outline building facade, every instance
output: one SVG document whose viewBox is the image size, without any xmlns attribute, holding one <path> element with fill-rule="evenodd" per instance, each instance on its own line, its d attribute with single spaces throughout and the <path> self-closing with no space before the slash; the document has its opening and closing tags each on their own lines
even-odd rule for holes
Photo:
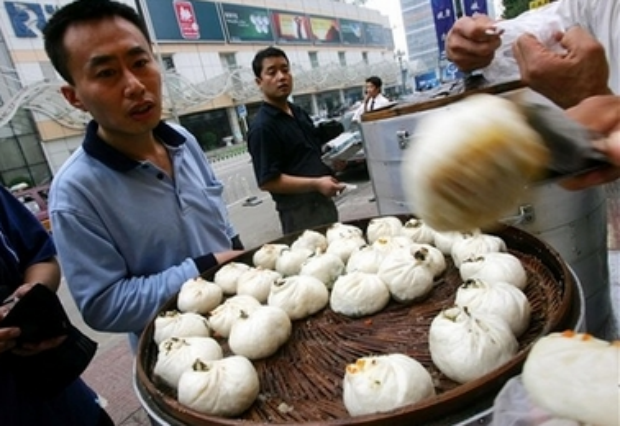
<svg viewBox="0 0 620 426">
<path fill-rule="evenodd" d="M 378 74 L 388 86 L 397 87 L 400 70 L 393 53 L 393 40 L 388 18 L 372 10 L 329 0 L 236 0 L 232 1 L 178 0 L 120 0 L 138 10 L 147 22 L 156 54 L 164 71 L 164 118 L 185 124 L 196 136 L 205 150 L 243 141 L 249 124 L 260 103 L 260 96 L 250 66 L 256 51 L 273 44 L 285 50 L 290 60 L 295 80 L 293 100 L 314 115 L 327 115 L 362 98 L 364 78 Z M 44 51 L 41 30 L 56 8 L 68 1 L 40 0 L 14 1 L 1 0 L 0 9 L 0 184 L 9 186 L 20 180 L 35 185 L 48 181 L 74 150 L 81 144 L 84 129 L 91 116 L 74 109 L 60 95 L 59 88 L 63 83 L 53 69 Z"/>
</svg>

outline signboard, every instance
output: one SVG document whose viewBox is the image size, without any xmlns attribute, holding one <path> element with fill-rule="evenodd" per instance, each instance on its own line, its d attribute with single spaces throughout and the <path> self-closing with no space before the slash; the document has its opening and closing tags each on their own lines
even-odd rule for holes
<svg viewBox="0 0 620 426">
<path fill-rule="evenodd" d="M 448 33 L 455 21 L 455 15 L 452 0 L 431 0 L 431 4 L 434 18 L 437 40 L 439 48 L 439 54 L 440 58 L 445 57 L 445 41 Z"/>
<path fill-rule="evenodd" d="M 208 1 L 184 0 L 175 1 L 145 0 L 151 20 L 156 40 L 160 42 L 176 42 L 181 41 L 202 42 L 224 42 L 225 38 L 216 3 Z M 177 19 L 171 19 L 174 15 Z"/>
<path fill-rule="evenodd" d="M 361 22 L 344 19 L 340 19 L 340 25 L 341 39 L 344 44 L 360 45 L 364 43 L 363 32 L 363 27 Z"/>
<path fill-rule="evenodd" d="M 437 76 L 436 71 L 432 70 L 434 71 L 429 71 L 425 73 L 417 75 L 414 77 L 416 89 L 418 91 L 422 91 L 429 90 L 436 87 L 440 84 L 439 80 Z"/>
<path fill-rule="evenodd" d="M 56 10 L 56 6 L 49 4 L 45 5 L 29 2 L 17 2 L 7 1 L 3 3 L 15 35 L 18 38 L 38 38 L 46 24 L 48 19 Z"/>
<path fill-rule="evenodd" d="M 274 42 L 274 34 L 272 28 L 270 14 L 267 9 L 262 8 L 223 3 L 221 5 L 223 19 L 229 42 Z"/>
<path fill-rule="evenodd" d="M 458 68 L 455 64 L 447 60 L 441 67 L 441 78 L 443 82 L 453 81 L 464 78 L 463 74 Z"/>
<path fill-rule="evenodd" d="M 192 3 L 186 0 L 175 0 L 173 4 L 177 21 L 181 35 L 185 39 L 200 39 L 200 31 Z"/>
<path fill-rule="evenodd" d="M 271 16 L 273 21 L 276 40 L 281 43 L 312 43 L 312 30 L 310 24 L 310 20 L 306 15 L 287 12 L 272 12 Z"/>
<path fill-rule="evenodd" d="M 363 24 L 365 45 L 374 45 L 381 46 L 385 45 L 384 34 L 384 27 L 377 24 L 364 22 Z"/>
<path fill-rule="evenodd" d="M 472 16 L 476 13 L 488 15 L 488 11 L 487 0 L 462 0 L 463 11 L 466 16 Z"/>
<path fill-rule="evenodd" d="M 311 27 L 314 40 L 319 43 L 341 43 L 340 32 L 340 27 L 338 19 L 334 18 L 311 16 L 310 21 Z"/>
</svg>

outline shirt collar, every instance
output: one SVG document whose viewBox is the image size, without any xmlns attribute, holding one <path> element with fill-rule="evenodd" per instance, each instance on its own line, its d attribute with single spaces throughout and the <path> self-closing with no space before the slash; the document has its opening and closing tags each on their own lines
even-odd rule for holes
<svg viewBox="0 0 620 426">
<path fill-rule="evenodd" d="M 287 116 L 289 115 L 283 111 L 275 106 L 267 102 L 263 101 L 262 106 L 263 110 L 269 115 L 274 117 L 280 114 L 283 114 Z M 293 112 L 294 116 L 299 107 L 296 105 L 289 102 L 288 103 L 289 106 Z"/>
<path fill-rule="evenodd" d="M 124 172 L 128 171 L 140 165 L 140 162 L 127 156 L 101 139 L 97 133 L 99 125 L 96 121 L 92 120 L 88 124 L 83 144 L 83 148 L 86 153 L 99 161 L 108 167 L 117 171 Z M 158 125 L 152 130 L 155 137 L 161 141 L 165 141 L 165 145 L 175 148 L 185 144 L 186 138 L 163 121 L 160 121 Z"/>
</svg>

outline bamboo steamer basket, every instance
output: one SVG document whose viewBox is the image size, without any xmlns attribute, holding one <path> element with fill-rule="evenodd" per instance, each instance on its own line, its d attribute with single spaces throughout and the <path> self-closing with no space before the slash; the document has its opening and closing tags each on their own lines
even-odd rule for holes
<svg viewBox="0 0 620 426">
<path fill-rule="evenodd" d="M 428 298 L 422 302 L 404 305 L 391 301 L 387 308 L 372 316 L 354 319 L 335 314 L 329 307 L 309 318 L 293 322 L 293 332 L 288 342 L 274 355 L 266 359 L 253 362 L 260 378 L 261 393 L 251 408 L 238 418 L 224 418 L 202 414 L 178 403 L 174 390 L 160 384 L 153 374 L 158 349 L 153 342 L 154 322 L 144 330 L 139 343 L 136 365 L 136 380 L 152 409 L 162 414 L 173 423 L 188 425 L 214 425 L 247 426 L 263 424 L 316 426 L 321 425 L 352 425 L 363 426 L 430 424 L 456 424 L 464 412 L 486 409 L 491 406 L 493 398 L 508 379 L 519 374 L 528 352 L 536 339 L 551 332 L 574 328 L 582 309 L 577 296 L 578 282 L 557 252 L 544 242 L 517 228 L 507 226 L 491 232 L 504 240 L 510 252 L 518 257 L 526 269 L 528 281 L 525 291 L 532 308 L 530 327 L 520 338 L 518 352 L 510 361 L 475 381 L 459 384 L 445 377 L 432 363 L 428 347 L 429 324 L 442 309 L 451 305 L 457 288 L 462 281 L 450 257 L 446 257 L 447 268 Z M 390 353 L 402 353 L 413 357 L 424 365 L 434 379 L 437 396 L 385 413 L 350 417 L 342 402 L 342 383 L 346 365 L 364 356 Z M 258 247 L 231 260 L 252 265 L 252 256 Z M 291 244 L 301 233 L 293 233 L 269 243 Z M 365 230 L 371 218 L 348 222 Z M 176 309 L 175 297 L 163 306 L 162 311 Z M 207 272 L 204 277 L 210 281 L 219 267 Z M 221 340 L 225 355 L 232 355 L 225 340 Z M 328 227 L 319 227 L 314 230 L 324 232 Z M 403 222 L 411 216 L 398 216 Z"/>
</svg>

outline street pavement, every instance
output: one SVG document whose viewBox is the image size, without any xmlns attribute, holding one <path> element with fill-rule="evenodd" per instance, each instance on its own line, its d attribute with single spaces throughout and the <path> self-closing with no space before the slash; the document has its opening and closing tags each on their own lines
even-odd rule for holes
<svg viewBox="0 0 620 426">
<path fill-rule="evenodd" d="M 100 395 L 101 401 L 116 424 L 122 426 L 150 425 L 149 421 L 138 400 L 135 395 L 132 381 L 133 355 L 130 350 L 126 335 L 122 334 L 102 333 L 93 330 L 84 323 L 64 283 L 58 292 L 73 324 L 99 344 L 98 351 L 93 361 L 83 375 L 84 380 Z M 280 225 L 274 205 L 268 194 L 259 194 L 256 198 L 231 204 L 229 208 L 229 214 L 246 247 L 250 249 L 271 241 L 281 236 Z M 335 201 L 339 209 L 341 222 L 376 216 L 377 212 L 373 191 L 367 175 L 361 173 L 343 177 L 347 183 L 351 183 L 357 187 L 348 191 Z"/>
</svg>

